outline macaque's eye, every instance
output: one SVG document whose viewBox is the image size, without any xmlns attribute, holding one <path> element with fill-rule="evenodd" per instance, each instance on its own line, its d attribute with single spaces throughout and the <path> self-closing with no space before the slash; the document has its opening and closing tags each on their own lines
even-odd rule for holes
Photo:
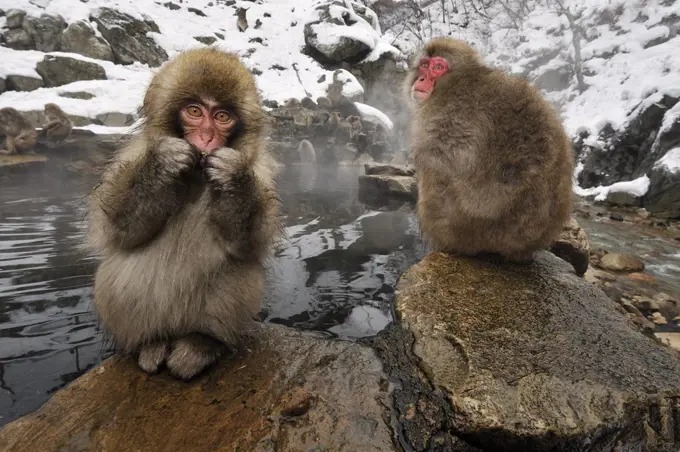
<svg viewBox="0 0 680 452">
<path fill-rule="evenodd" d="M 434 67 L 438 70 L 442 70 L 443 69 L 443 65 L 439 63 Z"/>
<path fill-rule="evenodd" d="M 196 117 L 197 118 L 202 116 L 202 111 L 198 106 L 194 105 L 189 105 L 186 109 L 187 114 L 192 117 Z"/>
<path fill-rule="evenodd" d="M 428 68 L 429 66 L 429 62 L 427 61 L 423 61 L 420 66 L 423 68 Z"/>
<path fill-rule="evenodd" d="M 216 121 L 224 123 L 226 123 L 230 122 L 232 118 L 230 114 L 228 112 L 224 111 L 220 111 L 216 113 L 214 117 Z"/>
</svg>

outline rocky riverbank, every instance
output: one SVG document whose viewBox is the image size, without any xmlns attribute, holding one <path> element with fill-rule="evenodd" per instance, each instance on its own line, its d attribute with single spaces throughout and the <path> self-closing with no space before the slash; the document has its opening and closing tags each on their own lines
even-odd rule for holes
<svg viewBox="0 0 680 452">
<path fill-rule="evenodd" d="M 570 265 L 543 251 L 532 265 L 505 265 L 432 253 L 400 277 L 395 300 L 397 320 L 373 339 L 352 343 L 298 333 L 283 327 L 265 327 L 237 354 L 191 383 L 178 382 L 165 374 L 146 376 L 129 358 L 113 357 L 54 395 L 38 412 L 13 422 L 0 430 L 0 449 L 10 451 L 57 450 L 332 450 L 501 451 L 594 450 L 676 451 L 680 444 L 678 417 L 680 394 L 680 360 L 677 352 L 640 333 L 617 304 L 596 287 L 576 276 Z"/>
</svg>

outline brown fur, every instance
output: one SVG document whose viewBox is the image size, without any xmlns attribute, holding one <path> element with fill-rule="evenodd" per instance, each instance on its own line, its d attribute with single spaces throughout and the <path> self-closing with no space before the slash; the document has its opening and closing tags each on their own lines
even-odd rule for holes
<svg viewBox="0 0 680 452">
<path fill-rule="evenodd" d="M 417 211 L 422 232 L 435 249 L 467 255 L 487 253 L 499 254 L 510 260 L 529 261 L 533 251 L 549 247 L 560 233 L 571 212 L 573 159 L 570 143 L 557 114 L 536 89 L 523 80 L 485 66 L 473 49 L 464 42 L 439 37 L 429 42 L 422 51 L 425 56 L 442 56 L 449 62 L 451 70 L 439 79 L 430 98 L 422 102 L 414 102 L 411 139 L 418 181 L 419 197 Z M 419 55 L 410 71 L 405 87 L 409 95 L 417 74 Z"/>
<path fill-rule="evenodd" d="M 316 163 L 316 152 L 314 147 L 312 143 L 308 140 L 304 139 L 299 144 L 297 151 L 299 156 L 300 162 L 305 163 Z"/>
<path fill-rule="evenodd" d="M 188 379 L 215 360 L 221 352 L 219 344 L 233 344 L 249 326 L 258 311 L 264 288 L 264 264 L 280 231 L 279 204 L 274 185 L 276 165 L 264 143 L 267 126 L 253 77 L 234 55 L 210 48 L 185 51 L 160 69 L 152 81 L 144 99 L 142 111 L 145 121 L 141 132 L 119 151 L 104 173 L 101 183 L 90 197 L 88 207 L 89 243 L 102 257 L 94 282 L 94 305 L 104 328 L 122 351 L 129 353 L 140 351 L 140 368 L 153 373 L 165 361 L 172 374 Z M 183 137 L 177 118 L 180 107 L 186 99 L 209 99 L 231 106 L 241 125 L 229 138 L 228 147 L 219 149 L 208 155 L 202 169 L 196 151 Z"/>
<path fill-rule="evenodd" d="M 13 154 L 19 151 L 31 150 L 37 144 L 37 133 L 33 124 L 25 118 L 22 114 L 12 107 L 0 108 L 0 135 L 4 136 L 4 149 L 0 149 L 0 153 L 5 154 Z"/>
<path fill-rule="evenodd" d="M 70 119 L 57 104 L 51 103 L 47 103 L 44 107 L 44 111 L 47 121 L 43 127 L 42 133 L 50 143 L 60 143 L 69 138 L 72 132 L 73 125 Z"/>
</svg>

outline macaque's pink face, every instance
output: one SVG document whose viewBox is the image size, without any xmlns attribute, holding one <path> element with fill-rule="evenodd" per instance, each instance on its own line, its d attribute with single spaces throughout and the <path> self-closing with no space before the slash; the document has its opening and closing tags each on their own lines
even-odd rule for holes
<svg viewBox="0 0 680 452">
<path fill-rule="evenodd" d="M 195 147 L 200 152 L 209 153 L 221 147 L 225 147 L 229 136 L 232 130 L 237 123 L 236 117 L 231 113 L 213 103 L 192 103 L 181 109 L 181 121 L 185 139 Z"/>
<path fill-rule="evenodd" d="M 412 95 L 414 99 L 421 101 L 427 100 L 433 91 L 436 81 L 442 76 L 449 71 L 449 63 L 442 57 L 425 57 L 420 60 L 418 71 L 418 77 L 414 83 L 412 89 Z"/>
</svg>

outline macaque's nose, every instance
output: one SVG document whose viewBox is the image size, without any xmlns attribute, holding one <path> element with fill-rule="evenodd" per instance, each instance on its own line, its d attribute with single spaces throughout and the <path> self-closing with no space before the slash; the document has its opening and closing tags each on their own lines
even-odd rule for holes
<svg viewBox="0 0 680 452">
<path fill-rule="evenodd" d="M 419 75 L 418 81 L 420 82 L 424 82 L 426 79 L 427 78 L 423 75 L 421 75 L 420 77 Z"/>
<path fill-rule="evenodd" d="M 219 147 L 219 141 L 217 138 L 217 133 L 211 125 L 207 127 L 202 127 L 199 132 L 198 137 L 198 146 L 201 151 L 205 152 L 209 152 Z"/>
</svg>

